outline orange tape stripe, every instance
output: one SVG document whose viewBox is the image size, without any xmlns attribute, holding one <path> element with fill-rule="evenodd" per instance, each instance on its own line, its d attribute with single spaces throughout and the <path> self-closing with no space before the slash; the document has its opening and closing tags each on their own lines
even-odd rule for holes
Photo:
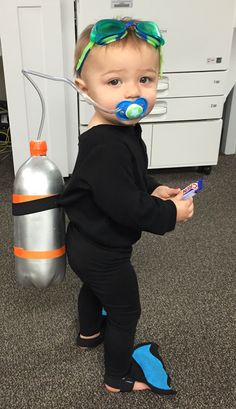
<svg viewBox="0 0 236 409">
<path fill-rule="evenodd" d="M 29 195 L 13 194 L 12 197 L 12 203 L 21 203 L 44 198 L 52 196 L 55 196 L 55 194 L 39 195 Z"/>
<path fill-rule="evenodd" d="M 22 248 L 16 247 L 14 247 L 14 255 L 18 257 L 29 259 L 49 259 L 59 257 L 65 254 L 66 251 L 65 246 L 61 246 L 63 247 L 54 250 L 46 251 L 34 251 L 26 250 Z"/>
</svg>

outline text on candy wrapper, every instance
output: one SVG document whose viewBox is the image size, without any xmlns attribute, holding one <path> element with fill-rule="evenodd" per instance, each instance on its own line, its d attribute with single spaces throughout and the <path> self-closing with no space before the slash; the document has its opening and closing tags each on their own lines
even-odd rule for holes
<svg viewBox="0 0 236 409">
<path fill-rule="evenodd" d="M 199 183 L 195 182 L 191 184 L 190 185 L 183 189 L 183 194 L 187 193 L 188 191 L 193 190 L 195 191 L 198 190 L 198 184 Z"/>
</svg>

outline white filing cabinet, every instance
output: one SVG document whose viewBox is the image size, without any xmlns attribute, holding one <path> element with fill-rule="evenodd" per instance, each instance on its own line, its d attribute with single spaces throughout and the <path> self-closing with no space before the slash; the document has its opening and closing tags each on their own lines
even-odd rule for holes
<svg viewBox="0 0 236 409">
<path fill-rule="evenodd" d="M 208 72 L 168 74 L 160 81 L 157 102 L 150 115 L 142 120 L 143 138 L 146 141 L 149 158 L 149 168 L 160 168 L 192 166 L 205 166 L 207 171 L 208 167 L 217 163 L 221 132 L 222 124 L 222 113 L 224 101 L 223 95 L 226 79 L 226 71 L 217 71 L 213 74 Z M 151 128 L 145 124 L 152 122 Z"/>
<path fill-rule="evenodd" d="M 143 0 L 129 1 L 112 1 L 100 0 L 98 9 L 93 9 L 93 0 L 79 0 L 77 16 L 79 34 L 87 24 L 92 23 L 99 19 L 127 15 L 144 20 L 155 20 L 158 24 L 166 41 L 164 48 L 164 74 L 163 79 L 159 81 L 156 104 L 152 112 L 141 121 L 143 132 L 143 138 L 146 142 L 149 159 L 149 168 L 179 167 L 190 166 L 202 166 L 209 172 L 209 166 L 217 164 L 222 126 L 222 117 L 225 95 L 227 71 L 229 64 L 234 22 L 235 0 L 227 0 L 227 4 L 221 0 L 192 0 L 190 5 L 189 0 L 164 0 L 145 0 L 145 8 Z M 93 108 L 80 97 L 80 127 L 81 133 L 85 130 L 93 112 Z M 126 8 L 121 7 L 125 2 Z"/>
</svg>

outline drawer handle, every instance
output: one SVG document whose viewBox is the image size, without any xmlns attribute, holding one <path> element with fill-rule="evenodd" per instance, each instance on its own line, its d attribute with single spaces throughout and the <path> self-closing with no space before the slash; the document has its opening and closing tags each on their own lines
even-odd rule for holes
<svg viewBox="0 0 236 409">
<path fill-rule="evenodd" d="M 169 78 L 167 76 L 163 76 L 162 79 L 161 78 L 158 82 L 157 91 L 163 92 L 164 91 L 168 90 L 169 88 Z"/>
<path fill-rule="evenodd" d="M 165 115 L 167 112 L 167 105 L 157 105 L 157 107 L 156 105 L 150 113 L 150 115 L 159 115 L 157 116 Z"/>
</svg>

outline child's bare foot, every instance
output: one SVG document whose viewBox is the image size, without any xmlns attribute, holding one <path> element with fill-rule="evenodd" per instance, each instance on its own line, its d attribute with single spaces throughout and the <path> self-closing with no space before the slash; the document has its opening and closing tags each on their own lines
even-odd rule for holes
<svg viewBox="0 0 236 409">
<path fill-rule="evenodd" d="M 140 382 L 136 381 L 134 382 L 133 391 L 147 390 L 150 390 L 151 389 L 147 384 Z M 116 389 L 112 387 L 105 384 L 105 389 L 106 387 L 107 391 L 114 393 L 119 392 L 121 391 L 118 389 Z"/>
</svg>

